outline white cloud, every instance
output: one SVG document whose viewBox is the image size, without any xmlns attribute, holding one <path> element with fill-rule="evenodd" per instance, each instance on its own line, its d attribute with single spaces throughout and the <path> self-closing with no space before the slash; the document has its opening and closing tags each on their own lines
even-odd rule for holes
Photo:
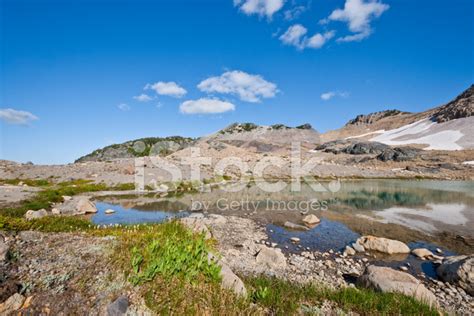
<svg viewBox="0 0 474 316">
<path fill-rule="evenodd" d="M 129 111 L 131 108 L 128 104 L 124 103 L 122 103 L 117 106 L 119 110 L 120 109 L 122 111 Z"/>
<path fill-rule="evenodd" d="M 321 95 L 321 99 L 325 101 L 327 101 L 337 96 L 345 98 L 349 96 L 349 94 L 348 92 L 344 92 L 328 91 L 330 92 L 326 92 L 322 94 Z"/>
<path fill-rule="evenodd" d="M 13 124 L 21 125 L 25 125 L 34 120 L 38 120 L 39 118 L 31 113 L 26 111 L 15 110 L 10 108 L 5 108 L 7 109 L 0 109 L 0 119 L 8 123 Z"/>
<path fill-rule="evenodd" d="M 180 106 L 180 112 L 186 114 L 207 114 L 222 113 L 235 110 L 235 105 L 229 102 L 223 101 L 216 99 L 204 98 L 196 100 L 190 100 L 183 102 Z"/>
<path fill-rule="evenodd" d="M 284 19 L 288 21 L 291 21 L 296 19 L 303 13 L 308 9 L 307 7 L 300 5 L 285 11 L 284 12 Z"/>
<path fill-rule="evenodd" d="M 210 93 L 232 94 L 238 96 L 242 101 L 251 102 L 260 102 L 262 98 L 271 98 L 275 96 L 278 91 L 276 84 L 266 81 L 262 76 L 249 74 L 242 71 L 228 71 L 219 76 L 211 77 L 206 79 L 199 83 L 197 87 L 202 91 Z"/>
<path fill-rule="evenodd" d="M 284 44 L 294 46 L 298 48 L 298 49 L 302 49 L 305 47 L 302 43 L 302 37 L 304 37 L 307 32 L 306 28 L 300 24 L 296 24 L 291 26 L 290 26 L 285 33 L 280 36 L 279 38 Z"/>
<path fill-rule="evenodd" d="M 389 9 L 389 5 L 383 3 L 377 0 L 346 0 L 344 7 L 344 9 L 335 9 L 328 18 L 319 22 L 327 21 L 329 20 L 347 22 L 349 30 L 356 34 L 354 34 L 339 38 L 338 41 L 342 42 L 359 41 L 366 38 L 373 32 L 370 24 L 372 20 L 381 16 L 385 11 Z"/>
<path fill-rule="evenodd" d="M 300 24 L 296 24 L 289 27 L 287 31 L 282 35 L 278 38 L 286 45 L 294 46 L 300 50 L 307 48 L 312 48 L 317 49 L 322 47 L 327 41 L 333 37 L 334 37 L 335 31 L 330 31 L 323 33 L 318 33 L 308 38 L 306 35 L 308 30 Z"/>
<path fill-rule="evenodd" d="M 152 100 L 152 96 L 151 98 L 149 95 L 145 94 L 141 94 L 137 96 L 135 96 L 132 98 L 140 102 L 147 102 Z"/>
<path fill-rule="evenodd" d="M 174 82 L 163 82 L 162 81 L 152 84 L 148 84 L 143 88 L 146 90 L 150 89 L 155 91 L 157 94 L 161 95 L 165 95 L 179 98 L 185 95 L 187 92 L 185 89 Z"/>
<path fill-rule="evenodd" d="M 265 16 L 270 19 L 273 15 L 275 13 L 280 10 L 283 6 L 285 1 L 283 0 L 234 0 L 234 6 L 239 7 L 239 9 L 247 15 L 256 14 L 260 16 Z"/>
</svg>

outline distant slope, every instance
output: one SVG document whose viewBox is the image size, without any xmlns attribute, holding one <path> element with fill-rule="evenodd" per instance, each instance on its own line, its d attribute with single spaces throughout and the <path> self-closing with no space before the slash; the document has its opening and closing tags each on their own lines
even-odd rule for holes
<svg viewBox="0 0 474 316">
<path fill-rule="evenodd" d="M 468 89 L 458 96 L 452 101 L 444 105 L 419 113 L 409 113 L 393 110 L 378 112 L 365 115 L 360 115 L 349 121 L 343 128 L 323 134 L 322 138 L 325 142 L 337 139 L 357 138 L 365 140 L 375 141 L 389 145 L 399 145 L 418 144 L 424 146 L 424 149 L 455 150 L 474 148 L 474 85 L 471 85 Z"/>
<path fill-rule="evenodd" d="M 292 142 L 300 142 L 303 146 L 307 146 L 311 147 L 320 143 L 320 134 L 308 124 L 304 124 L 296 127 L 289 127 L 281 124 L 277 124 L 269 126 L 261 126 L 251 123 L 235 123 L 211 135 L 201 138 L 198 142 L 214 143 L 219 142 L 242 148 L 252 148 L 259 152 L 269 152 L 284 148 L 290 148 Z"/>
<path fill-rule="evenodd" d="M 76 160 L 75 162 L 98 161 L 105 161 L 120 158 L 131 158 L 152 155 L 156 155 L 165 156 L 175 152 L 188 146 L 194 142 L 194 139 L 180 136 L 171 136 L 162 138 L 158 137 L 143 138 L 125 142 L 121 144 L 114 144 L 97 150 Z"/>
</svg>

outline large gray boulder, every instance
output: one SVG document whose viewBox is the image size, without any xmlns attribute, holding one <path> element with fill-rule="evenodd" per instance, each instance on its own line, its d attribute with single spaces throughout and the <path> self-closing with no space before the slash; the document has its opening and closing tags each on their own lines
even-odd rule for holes
<svg viewBox="0 0 474 316">
<path fill-rule="evenodd" d="M 261 245 L 260 244 L 259 250 L 256 257 L 256 263 L 267 266 L 269 268 L 285 268 L 287 264 L 286 259 L 280 248 L 271 248 Z"/>
<path fill-rule="evenodd" d="M 90 201 L 88 197 L 74 197 L 64 202 L 61 206 L 56 207 L 58 208 L 60 214 L 65 215 L 82 215 L 92 213 L 97 213 L 97 209 L 94 203 Z"/>
<path fill-rule="evenodd" d="M 437 269 L 437 274 L 443 281 L 457 284 L 465 290 L 471 295 L 474 295 L 474 255 L 464 256 L 455 256 L 447 257 Z"/>
<path fill-rule="evenodd" d="M 208 255 L 208 262 L 213 262 L 218 265 L 221 269 L 220 273 L 221 281 L 221 287 L 232 291 L 236 294 L 244 297 L 248 294 L 245 286 L 242 280 L 232 271 L 230 267 L 221 260 L 219 260 L 214 254 L 210 253 Z"/>
<path fill-rule="evenodd" d="M 372 289 L 379 292 L 400 293 L 409 296 L 411 296 L 431 306 L 437 306 L 436 296 L 429 290 L 418 280 L 410 274 L 392 269 L 387 267 L 382 267 L 370 265 L 358 279 L 358 284 L 364 287 Z"/>
<path fill-rule="evenodd" d="M 400 241 L 379 237 L 371 236 L 363 236 L 358 239 L 357 242 L 359 245 L 363 246 L 365 250 L 369 250 L 376 251 L 388 254 L 406 253 L 410 253 L 409 247 L 404 243 Z"/>
</svg>

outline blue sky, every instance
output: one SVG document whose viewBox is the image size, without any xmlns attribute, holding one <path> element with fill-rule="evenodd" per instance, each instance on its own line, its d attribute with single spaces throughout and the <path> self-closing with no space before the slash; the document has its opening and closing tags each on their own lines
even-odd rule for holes
<svg viewBox="0 0 474 316">
<path fill-rule="evenodd" d="M 67 163 L 99 147 L 141 137 L 179 135 L 195 137 L 213 132 L 235 121 L 263 124 L 281 123 L 292 126 L 308 123 L 321 132 L 338 128 L 355 115 L 390 108 L 412 111 L 421 111 L 448 101 L 473 83 L 474 2 L 470 0 L 434 1 L 416 0 L 379 1 L 359 0 L 235 0 L 180 1 L 140 0 L 99 1 L 83 0 L 54 1 L 32 0 L 0 0 L 1 22 L 0 99 L 1 137 L 0 158 L 24 162 L 47 163 Z M 142 101 L 132 98 L 144 94 Z"/>
</svg>

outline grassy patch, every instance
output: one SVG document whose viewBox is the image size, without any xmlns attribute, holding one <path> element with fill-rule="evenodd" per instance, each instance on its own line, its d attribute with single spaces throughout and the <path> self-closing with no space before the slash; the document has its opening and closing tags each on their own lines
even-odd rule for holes
<svg viewBox="0 0 474 316">
<path fill-rule="evenodd" d="M 297 314 L 299 310 L 302 306 L 310 307 L 314 306 L 318 307 L 326 300 L 334 302 L 336 306 L 346 311 L 350 311 L 365 315 L 438 315 L 437 311 L 422 303 L 412 298 L 400 294 L 384 293 L 377 293 L 370 290 L 349 288 L 337 290 L 331 290 L 324 287 L 311 284 L 305 285 L 297 284 L 274 278 L 262 277 L 248 278 L 245 281 L 251 289 L 251 298 L 253 302 L 267 308 L 270 314 L 281 315 Z"/>
<path fill-rule="evenodd" d="M 90 221 L 86 219 L 78 217 L 71 217 L 49 216 L 42 218 L 28 221 L 23 218 L 4 216 L 0 215 L 0 229 L 4 230 L 15 231 L 36 230 L 46 232 L 62 232 L 85 231 L 92 229 L 93 225 L 91 225 Z"/>
</svg>

